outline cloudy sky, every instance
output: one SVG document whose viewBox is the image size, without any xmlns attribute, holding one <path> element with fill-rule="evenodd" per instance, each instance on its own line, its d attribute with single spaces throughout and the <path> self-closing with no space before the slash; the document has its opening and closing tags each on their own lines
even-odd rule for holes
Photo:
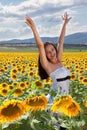
<svg viewBox="0 0 87 130">
<path fill-rule="evenodd" d="M 28 38 L 33 37 L 33 35 L 31 29 L 26 25 L 25 20 L 25 16 L 28 15 L 34 20 L 37 27 L 39 33 L 41 37 L 44 36 L 48 36 L 52 37 L 55 36 L 59 36 L 63 22 L 61 16 L 67 11 L 70 17 L 71 15 L 72 17 L 72 18 L 70 22 L 68 23 L 67 27 L 67 31 L 66 35 L 72 34 L 78 32 L 87 32 L 87 0 L 0 0 L 0 42 L 1 40 L 16 39 L 24 39 Z"/>
</svg>

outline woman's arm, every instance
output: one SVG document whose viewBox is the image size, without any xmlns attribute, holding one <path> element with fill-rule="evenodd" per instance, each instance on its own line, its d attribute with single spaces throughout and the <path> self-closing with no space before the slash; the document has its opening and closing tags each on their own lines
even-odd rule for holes
<svg viewBox="0 0 87 130">
<path fill-rule="evenodd" d="M 25 17 L 26 23 L 31 29 L 34 35 L 34 38 L 36 42 L 36 44 L 39 50 L 40 58 L 41 63 L 44 68 L 48 67 L 47 66 L 47 62 L 48 64 L 47 60 L 44 47 L 44 44 L 41 39 L 36 28 L 35 24 L 32 19 L 28 16 Z"/>
<path fill-rule="evenodd" d="M 26 23 L 31 29 L 34 35 L 35 40 L 38 48 L 43 45 L 43 43 L 37 31 L 35 24 L 32 19 L 28 16 L 25 17 Z"/>
<path fill-rule="evenodd" d="M 62 18 L 64 21 L 61 32 L 59 37 L 58 46 L 58 53 L 57 58 L 58 56 L 58 61 L 60 61 L 61 63 L 62 59 L 63 49 L 64 39 L 66 31 L 66 26 L 69 21 L 70 21 L 71 17 L 68 18 L 68 16 L 67 12 L 63 14 L 65 15 L 63 16 L 62 17 Z"/>
</svg>

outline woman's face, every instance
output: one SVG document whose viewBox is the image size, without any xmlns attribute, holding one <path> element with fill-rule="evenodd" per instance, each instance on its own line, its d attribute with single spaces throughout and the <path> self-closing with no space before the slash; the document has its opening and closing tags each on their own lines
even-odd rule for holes
<svg viewBox="0 0 87 130">
<path fill-rule="evenodd" d="M 50 62 L 51 61 L 52 62 L 56 57 L 56 51 L 53 45 L 47 45 L 45 49 L 46 53 L 46 55 Z"/>
</svg>

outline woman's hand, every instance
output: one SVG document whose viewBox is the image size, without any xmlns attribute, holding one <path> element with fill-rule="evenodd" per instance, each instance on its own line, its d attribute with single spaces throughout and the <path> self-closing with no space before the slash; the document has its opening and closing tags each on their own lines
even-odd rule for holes
<svg viewBox="0 0 87 130">
<path fill-rule="evenodd" d="M 32 19 L 28 16 L 26 16 L 25 19 L 25 23 L 33 30 L 35 27 L 36 29 L 35 24 Z"/>
<path fill-rule="evenodd" d="M 69 17 L 69 16 L 66 11 L 62 17 L 62 19 L 65 21 L 63 22 L 67 24 L 69 22 L 72 17 Z"/>
</svg>

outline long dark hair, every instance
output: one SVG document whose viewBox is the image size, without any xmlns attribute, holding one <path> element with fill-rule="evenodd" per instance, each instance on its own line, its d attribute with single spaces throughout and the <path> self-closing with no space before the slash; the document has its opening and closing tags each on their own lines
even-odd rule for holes
<svg viewBox="0 0 87 130">
<path fill-rule="evenodd" d="M 40 61 L 40 57 L 39 55 L 38 62 L 38 73 L 41 79 L 47 79 L 49 76 L 45 70 L 42 66 Z M 55 49 L 57 54 L 57 49 L 55 45 L 51 42 L 45 42 L 44 44 L 44 48 L 45 48 L 49 45 L 52 45 Z M 48 57 L 47 59 L 49 60 Z"/>
</svg>

